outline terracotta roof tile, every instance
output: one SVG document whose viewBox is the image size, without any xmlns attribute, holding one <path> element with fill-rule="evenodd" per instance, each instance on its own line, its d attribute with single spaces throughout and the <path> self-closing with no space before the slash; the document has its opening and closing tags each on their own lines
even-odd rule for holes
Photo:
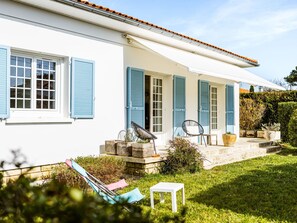
<svg viewBox="0 0 297 223">
<path fill-rule="evenodd" d="M 109 8 L 98 5 L 95 4 L 84 0 L 71 0 L 83 4 L 84 4 L 97 9 L 103 10 L 107 12 L 112 13 L 119 16 L 133 20 L 137 22 L 142 23 L 149 26 L 168 32 L 181 37 L 198 43 L 203 45 L 232 55 L 243 59 L 258 65 L 258 61 L 254 59 L 243 56 L 240 55 L 224 49 L 207 43 L 199 40 L 182 34 L 177 32 L 172 31 L 163 27 L 161 27 L 152 23 L 133 17 L 123 13 L 118 12 L 114 10 L 109 9 Z"/>
</svg>

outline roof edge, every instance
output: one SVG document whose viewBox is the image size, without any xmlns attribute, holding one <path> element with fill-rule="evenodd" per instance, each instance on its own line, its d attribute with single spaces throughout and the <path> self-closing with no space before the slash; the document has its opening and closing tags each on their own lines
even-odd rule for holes
<svg viewBox="0 0 297 223">
<path fill-rule="evenodd" d="M 105 16 L 116 20 L 122 22 L 135 26 L 146 29 L 159 34 L 191 44 L 210 50 L 214 51 L 221 54 L 230 56 L 230 57 L 238 59 L 251 65 L 252 66 L 260 66 L 257 60 L 248 57 L 242 56 L 238 54 L 213 45 L 174 31 L 167 29 L 149 22 L 144 21 L 128 15 L 123 13 L 118 12 L 114 10 L 83 0 L 55 0 L 55 1 L 70 5 L 75 7 Z"/>
</svg>

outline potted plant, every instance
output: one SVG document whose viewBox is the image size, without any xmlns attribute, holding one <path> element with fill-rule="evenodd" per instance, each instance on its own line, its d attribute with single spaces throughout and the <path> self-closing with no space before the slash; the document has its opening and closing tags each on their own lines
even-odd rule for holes
<svg viewBox="0 0 297 223">
<path fill-rule="evenodd" d="M 236 134 L 229 132 L 227 132 L 222 135 L 224 146 L 230 147 L 234 146 L 234 142 L 235 143 L 237 138 Z"/>
<path fill-rule="evenodd" d="M 273 141 L 280 140 L 280 123 L 274 123 L 272 124 L 262 124 L 262 129 L 264 132 L 264 137 L 266 140 Z"/>
</svg>

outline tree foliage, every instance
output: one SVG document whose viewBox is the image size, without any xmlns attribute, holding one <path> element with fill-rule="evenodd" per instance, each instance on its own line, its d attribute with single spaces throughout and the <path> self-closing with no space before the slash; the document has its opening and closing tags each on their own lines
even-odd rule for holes
<svg viewBox="0 0 297 223">
<path fill-rule="evenodd" d="M 260 128 L 261 121 L 265 110 L 265 105 L 260 101 L 256 101 L 252 99 L 248 98 L 243 98 L 241 99 L 240 100 L 240 128 L 244 130 L 254 130 Z"/>
<path fill-rule="evenodd" d="M 289 75 L 285 77 L 284 78 L 284 79 L 289 85 L 291 90 L 292 85 L 293 86 L 297 86 L 297 65 L 294 70 L 291 71 L 290 75 Z"/>
</svg>

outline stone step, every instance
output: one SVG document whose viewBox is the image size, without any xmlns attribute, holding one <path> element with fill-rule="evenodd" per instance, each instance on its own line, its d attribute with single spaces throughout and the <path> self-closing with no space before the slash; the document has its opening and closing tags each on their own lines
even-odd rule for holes
<svg viewBox="0 0 297 223">
<path fill-rule="evenodd" d="M 281 147 L 272 142 L 267 142 L 263 143 L 253 143 L 246 145 L 240 146 L 238 145 L 234 147 L 215 147 L 211 148 L 209 147 L 200 149 L 205 159 L 203 163 L 204 168 L 206 169 L 210 169 L 214 167 L 231 163 L 264 156 L 270 153 L 275 153 L 281 151 Z"/>
</svg>

